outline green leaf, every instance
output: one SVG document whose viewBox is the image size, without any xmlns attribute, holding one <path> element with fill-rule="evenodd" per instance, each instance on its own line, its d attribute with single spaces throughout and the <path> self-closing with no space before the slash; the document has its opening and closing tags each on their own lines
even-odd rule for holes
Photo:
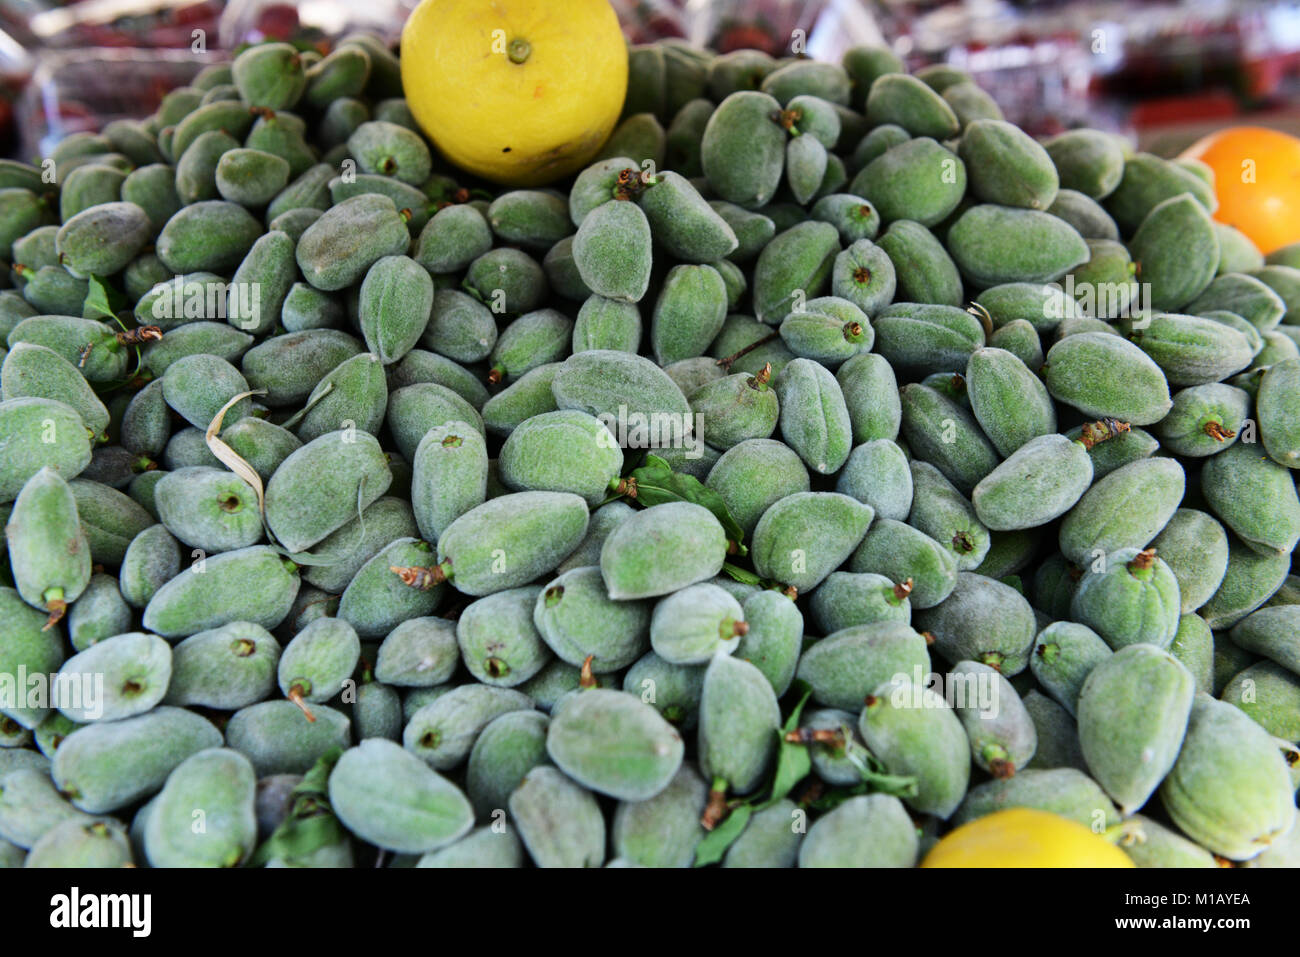
<svg viewBox="0 0 1300 957">
<path fill-rule="evenodd" d="M 807 803 L 807 807 L 817 811 L 828 811 L 832 810 L 851 798 L 871 792 L 869 787 L 865 782 L 851 787 L 833 789 L 824 793 L 819 797 Z"/>
<path fill-rule="evenodd" d="M 859 746 L 847 748 L 845 754 L 849 761 L 854 764 L 863 780 L 864 785 L 868 786 L 872 793 L 886 793 L 900 798 L 916 796 L 918 788 L 917 780 L 914 776 L 896 775 L 889 774 L 881 763 L 872 755 Z"/>
<path fill-rule="evenodd" d="M 730 563 L 724 563 L 722 571 L 736 581 L 743 583 L 761 587 L 763 580 L 760 576 L 753 572 Z"/>
<path fill-rule="evenodd" d="M 88 292 L 83 305 L 83 312 L 88 318 L 101 317 L 109 319 L 122 325 L 118 317 L 118 313 L 128 308 L 129 304 L 125 296 L 100 277 L 91 274 L 88 285 Z"/>
<path fill-rule="evenodd" d="M 290 812 L 272 834 L 252 855 L 246 865 L 252 867 L 263 866 L 269 861 L 276 858 L 289 859 L 303 857 L 323 847 L 337 843 L 345 838 L 345 830 L 333 814 L 328 801 L 328 779 L 342 752 L 341 748 L 335 747 L 321 757 L 291 793 L 293 803 Z"/>
<path fill-rule="evenodd" d="M 655 490 L 665 488 L 672 483 L 673 473 L 668 463 L 660 457 L 648 452 L 642 465 L 632 471 L 629 476 L 636 479 L 638 484 L 644 482 L 653 494 L 658 494 Z M 681 500 L 676 498 L 669 498 L 668 501 Z"/>
<path fill-rule="evenodd" d="M 333 814 L 325 811 L 313 816 L 287 819 L 280 825 L 267 841 L 262 844 L 248 862 L 249 867 L 263 866 L 273 859 L 291 860 L 305 857 L 319 849 L 339 842 L 345 838 L 344 828 Z"/>
<path fill-rule="evenodd" d="M 329 777 L 343 752 L 341 747 L 336 746 L 321 756 L 291 793 L 295 795 L 327 795 Z"/>
<path fill-rule="evenodd" d="M 801 682 L 800 698 L 781 730 L 778 755 L 771 796 L 764 804 L 764 808 L 769 806 L 786 797 L 796 784 L 812 771 L 812 763 L 807 745 L 786 742 L 785 734 L 798 728 L 802 712 L 811 694 L 811 688 Z"/>
<path fill-rule="evenodd" d="M 757 806 L 747 802 L 739 803 L 725 819 L 697 845 L 695 861 L 696 868 L 720 861 L 727 849 L 740 835 L 752 814 L 767 808 L 786 796 L 796 783 L 811 772 L 811 761 L 806 747 L 794 744 L 786 744 L 784 734 L 797 728 L 804 708 L 810 698 L 812 689 L 805 681 L 797 680 L 791 688 L 800 697 L 781 730 L 781 740 L 771 797 Z"/>
<path fill-rule="evenodd" d="M 712 512 L 722 525 L 729 540 L 735 543 L 740 555 L 748 553 L 743 545 L 744 531 L 730 514 L 721 496 L 694 477 L 685 473 L 673 472 L 668 463 L 660 457 L 651 454 L 646 456 L 646 464 L 632 472 L 630 477 L 636 480 L 636 500 L 647 507 L 671 502 L 682 501 L 700 505 Z"/>
<path fill-rule="evenodd" d="M 696 848 L 694 866 L 701 867 L 720 861 L 729 847 L 742 833 L 753 812 L 753 807 L 747 804 L 741 804 L 732 810 L 730 814 L 712 831 L 701 840 Z"/>
<path fill-rule="evenodd" d="M 855 796 L 874 793 L 882 793 L 901 798 L 915 797 L 917 790 L 917 779 L 913 776 L 889 775 L 877 759 L 860 746 L 846 750 L 846 756 L 858 769 L 862 781 L 850 787 L 833 789 L 806 804 L 812 809 L 819 811 L 829 811 Z"/>
</svg>

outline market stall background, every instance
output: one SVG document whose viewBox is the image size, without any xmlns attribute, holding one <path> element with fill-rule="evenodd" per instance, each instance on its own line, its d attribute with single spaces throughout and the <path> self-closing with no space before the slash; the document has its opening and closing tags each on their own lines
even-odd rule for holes
<svg viewBox="0 0 1300 957">
<path fill-rule="evenodd" d="M 1041 136 L 1085 124 L 1128 134 L 1144 149 L 1171 156 L 1212 128 L 1246 122 L 1298 133 L 1300 125 L 1300 3 L 1269 0 L 1186 0 L 1182 2 L 1077 2 L 978 0 L 950 3 L 844 0 L 612 0 L 631 44 L 674 36 L 724 51 L 749 47 L 836 61 L 852 44 L 888 42 L 913 68 L 946 61 L 967 71 L 999 102 L 1009 120 Z M 225 59 L 245 44 L 273 38 L 322 49 L 350 30 L 365 29 L 396 42 L 414 0 L 376 0 L 362 4 L 317 0 L 293 4 L 255 0 L 87 0 L 67 4 L 6 0 L 0 3 L 0 132 L 3 154 L 26 160 L 44 153 L 66 135 L 153 110 L 166 91 L 184 83 L 207 64 Z"/>
</svg>

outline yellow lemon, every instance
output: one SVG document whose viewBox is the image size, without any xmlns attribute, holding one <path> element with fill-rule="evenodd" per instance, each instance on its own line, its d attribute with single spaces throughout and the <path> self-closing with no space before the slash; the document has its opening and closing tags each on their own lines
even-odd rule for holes
<svg viewBox="0 0 1300 957">
<path fill-rule="evenodd" d="M 956 828 L 937 843 L 920 865 L 930 868 L 1134 868 L 1132 860 L 1105 837 L 1074 821 L 1036 809 L 1014 808 L 993 813 Z"/>
<path fill-rule="evenodd" d="M 583 168 L 608 137 L 622 110 L 627 86 L 628 54 L 618 20 L 607 0 L 423 0 L 409 16 L 401 38 L 401 72 L 407 102 L 420 126 L 450 161 L 480 176 L 508 185 L 539 185 Z"/>
</svg>

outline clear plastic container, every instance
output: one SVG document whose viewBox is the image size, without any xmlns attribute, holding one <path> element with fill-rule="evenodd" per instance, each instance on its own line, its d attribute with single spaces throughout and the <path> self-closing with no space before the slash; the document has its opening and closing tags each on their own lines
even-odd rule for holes
<svg viewBox="0 0 1300 957">
<path fill-rule="evenodd" d="M 635 44 L 647 43 L 666 38 L 685 38 L 689 37 L 687 19 L 680 3 L 669 0 L 610 0 L 629 42 Z"/>
<path fill-rule="evenodd" d="M 114 119 L 142 118 L 155 110 L 167 91 L 187 84 L 203 67 L 226 58 L 220 51 L 193 52 L 188 48 L 175 50 L 91 49 L 45 52 L 39 55 L 31 78 L 19 102 L 19 156 L 28 159 L 47 154 L 56 142 L 73 132 L 97 130 Z"/>
<path fill-rule="evenodd" d="M 221 46 L 232 49 L 242 44 L 269 39 L 316 44 L 327 43 L 353 31 L 363 30 L 374 33 L 394 45 L 399 41 L 402 27 L 419 0 L 369 0 L 363 3 L 334 0 L 308 0 L 298 3 L 269 0 L 231 0 L 222 16 L 219 34 Z M 631 43 L 644 43 L 667 37 L 687 37 L 687 16 L 678 0 L 609 0 Z M 553 0 L 562 7 L 564 0 Z M 692 0 L 690 5 L 702 6 Z"/>
<path fill-rule="evenodd" d="M 402 28 L 411 10 L 418 5 L 418 0 L 370 0 L 346 2 L 342 0 L 305 0 L 299 3 L 275 2 L 271 0 L 231 0 L 221 17 L 218 36 L 221 47 L 232 50 L 243 44 L 271 40 L 309 43 L 313 45 L 327 44 L 351 32 L 364 31 L 374 33 L 393 45 L 398 42 Z"/>
<path fill-rule="evenodd" d="M 723 53 L 744 48 L 762 49 L 775 57 L 802 53 L 818 59 L 838 61 L 846 49 L 859 44 L 878 44 L 884 41 L 871 6 L 859 0 L 688 0 L 685 9 L 688 20 L 688 37 L 694 43 L 710 46 Z"/>
<path fill-rule="evenodd" d="M 224 5 L 221 0 L 83 0 L 75 3 L 10 4 L 30 8 L 23 28 L 28 35 L 18 37 L 28 48 L 51 47 L 64 49 L 115 47 L 154 49 L 191 47 L 197 30 L 202 31 L 205 46 L 215 42 L 217 23 Z"/>
</svg>

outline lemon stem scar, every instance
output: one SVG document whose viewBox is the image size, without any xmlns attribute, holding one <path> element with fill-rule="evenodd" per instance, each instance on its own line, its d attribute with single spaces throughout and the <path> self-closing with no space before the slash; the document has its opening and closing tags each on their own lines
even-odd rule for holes
<svg viewBox="0 0 1300 957">
<path fill-rule="evenodd" d="M 507 55 L 510 61 L 516 64 L 523 64 L 529 57 L 531 53 L 531 46 L 529 42 L 521 38 L 515 38 L 508 44 Z"/>
</svg>

